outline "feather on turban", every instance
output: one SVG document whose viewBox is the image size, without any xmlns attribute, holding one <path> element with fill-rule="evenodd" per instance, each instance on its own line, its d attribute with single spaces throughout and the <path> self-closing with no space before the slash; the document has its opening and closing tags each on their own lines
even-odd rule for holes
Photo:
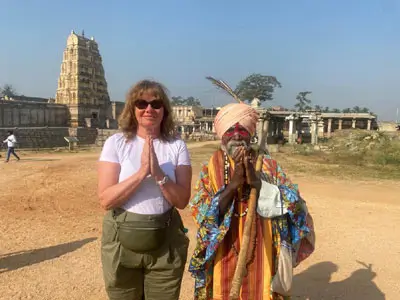
<svg viewBox="0 0 400 300">
<path fill-rule="evenodd" d="M 253 136 L 255 132 L 259 116 L 256 110 L 250 106 L 246 104 L 242 103 L 232 103 L 223 107 L 218 113 L 215 118 L 214 123 L 215 128 L 217 136 L 221 139 L 227 130 L 235 124 L 238 123 L 242 126 Z"/>
</svg>

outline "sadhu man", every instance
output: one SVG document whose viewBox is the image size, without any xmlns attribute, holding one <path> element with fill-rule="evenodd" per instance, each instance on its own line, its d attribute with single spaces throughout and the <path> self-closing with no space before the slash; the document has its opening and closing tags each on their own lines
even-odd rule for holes
<svg viewBox="0 0 400 300">
<path fill-rule="evenodd" d="M 190 261 L 189 270 L 195 279 L 195 299 L 230 299 L 229 295 L 241 248 L 246 248 L 241 244 L 248 211 L 247 205 L 251 188 L 257 189 L 257 199 L 255 219 L 246 256 L 245 273 L 240 285 L 239 300 L 262 300 L 289 299 L 294 267 L 311 254 L 314 250 L 314 235 L 312 219 L 307 210 L 306 204 L 299 194 L 298 187 L 290 181 L 276 161 L 266 154 L 262 154 L 262 169 L 258 173 L 255 168 L 258 155 L 257 150 L 250 147 L 250 141 L 256 130 L 258 114 L 252 107 L 243 103 L 235 103 L 224 106 L 216 116 L 214 124 L 217 136 L 221 139 L 221 146 L 203 167 L 196 185 L 196 194 L 190 202 L 190 207 L 198 228 L 196 247 Z"/>
</svg>

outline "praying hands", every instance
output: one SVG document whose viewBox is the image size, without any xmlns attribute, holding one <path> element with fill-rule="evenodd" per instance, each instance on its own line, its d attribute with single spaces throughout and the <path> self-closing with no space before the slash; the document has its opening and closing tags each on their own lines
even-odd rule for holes
<svg viewBox="0 0 400 300">
<path fill-rule="evenodd" d="M 158 181 L 163 179 L 164 175 L 164 173 L 159 165 L 158 159 L 154 149 L 154 141 L 152 137 L 150 136 L 146 136 L 141 158 L 141 171 L 145 178 L 149 175 L 150 175 L 156 179 Z"/>
</svg>

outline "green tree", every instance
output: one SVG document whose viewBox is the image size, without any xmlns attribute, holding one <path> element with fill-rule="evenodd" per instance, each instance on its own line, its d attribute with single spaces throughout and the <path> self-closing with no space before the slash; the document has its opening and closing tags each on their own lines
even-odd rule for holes
<svg viewBox="0 0 400 300">
<path fill-rule="evenodd" d="M 344 113 L 351 113 L 352 111 L 352 109 L 348 108 L 346 108 L 341 111 Z"/>
<path fill-rule="evenodd" d="M 281 84 L 276 77 L 272 76 L 263 75 L 254 73 L 239 82 L 234 92 L 241 100 L 251 102 L 254 98 L 258 98 L 262 102 L 270 100 L 273 100 L 273 94 L 276 88 L 281 88 Z"/>
<path fill-rule="evenodd" d="M 1 89 L 0 87 L 0 95 L 4 97 L 6 96 L 8 97 L 12 97 L 17 95 L 17 94 L 13 86 L 9 84 L 5 84 Z"/>
<path fill-rule="evenodd" d="M 199 99 L 194 98 L 194 97 L 191 96 L 185 99 L 185 104 L 189 106 L 201 106 L 201 104 L 199 100 Z"/>
<path fill-rule="evenodd" d="M 318 111 L 322 111 L 325 109 L 323 107 L 319 105 L 315 105 L 314 109 Z"/>
<path fill-rule="evenodd" d="M 187 106 L 201 106 L 201 102 L 197 99 L 191 96 L 187 98 L 184 98 L 180 96 L 175 96 L 171 98 L 171 104 L 174 106 L 178 106 L 182 105 Z"/>
<path fill-rule="evenodd" d="M 311 109 L 310 103 L 311 105 L 311 100 L 306 97 L 313 92 L 309 91 L 302 91 L 304 92 L 299 92 L 297 96 L 296 95 L 296 100 L 298 101 L 295 105 L 295 107 L 298 111 L 302 111 L 306 110 Z"/>
<path fill-rule="evenodd" d="M 333 113 L 339 113 L 342 111 L 340 109 L 336 108 L 335 108 L 330 111 Z"/>
<path fill-rule="evenodd" d="M 173 96 L 171 99 L 171 103 L 174 107 L 175 106 L 183 105 L 183 98 L 180 96 Z"/>
<path fill-rule="evenodd" d="M 368 108 L 364 107 L 359 111 L 362 113 L 369 113 L 370 111 Z"/>
</svg>

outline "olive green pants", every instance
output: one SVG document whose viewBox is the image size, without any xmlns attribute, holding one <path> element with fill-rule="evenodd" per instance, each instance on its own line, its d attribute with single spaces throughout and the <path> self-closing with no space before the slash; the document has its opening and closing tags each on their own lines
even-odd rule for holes
<svg viewBox="0 0 400 300">
<path fill-rule="evenodd" d="M 103 227 L 101 253 L 102 264 L 106 291 L 110 300 L 178 300 L 180 292 L 182 278 L 187 258 L 189 240 L 183 231 L 184 227 L 180 216 L 177 210 L 173 208 L 170 225 L 166 230 L 166 238 L 161 247 L 154 251 L 147 253 L 137 253 L 123 247 L 118 239 L 117 222 L 132 221 L 138 221 L 142 220 L 147 223 L 152 219 L 158 217 L 155 215 L 149 216 L 130 213 L 125 211 L 119 214 L 115 214 L 113 210 L 107 212 L 103 221 Z"/>
</svg>

